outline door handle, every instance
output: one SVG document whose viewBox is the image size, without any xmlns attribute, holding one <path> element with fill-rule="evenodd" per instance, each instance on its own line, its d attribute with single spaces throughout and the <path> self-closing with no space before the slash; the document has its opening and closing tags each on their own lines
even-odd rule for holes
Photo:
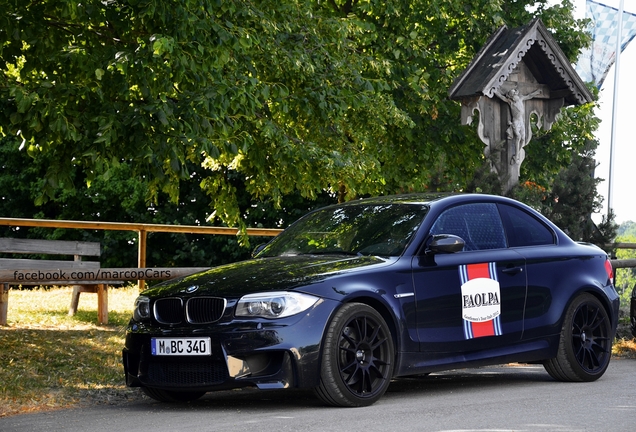
<svg viewBox="0 0 636 432">
<path fill-rule="evenodd" d="M 511 275 L 514 275 L 519 273 L 523 271 L 523 268 L 521 267 L 512 267 L 504 269 L 503 268 L 502 273 L 503 273 Z"/>
</svg>

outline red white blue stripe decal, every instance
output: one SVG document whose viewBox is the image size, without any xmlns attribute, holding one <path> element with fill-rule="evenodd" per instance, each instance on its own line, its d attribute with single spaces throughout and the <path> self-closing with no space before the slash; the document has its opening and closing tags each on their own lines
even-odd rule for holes
<svg viewBox="0 0 636 432">
<path fill-rule="evenodd" d="M 459 267 L 462 295 L 462 313 L 464 332 L 466 339 L 490 336 L 497 336 L 502 334 L 500 314 L 501 314 L 500 289 L 496 271 L 496 262 L 464 265 Z"/>
</svg>

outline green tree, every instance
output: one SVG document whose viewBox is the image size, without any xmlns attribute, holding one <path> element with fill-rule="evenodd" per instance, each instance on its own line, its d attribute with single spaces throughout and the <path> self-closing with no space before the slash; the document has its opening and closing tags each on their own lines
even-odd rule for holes
<svg viewBox="0 0 636 432">
<path fill-rule="evenodd" d="M 549 8 L 546 0 L 398 0 L 262 1 L 176 0 L 157 2 L 145 0 L 75 2 L 71 0 L 17 2 L 0 0 L 0 118 L 0 133 L 19 138 L 21 148 L 46 169 L 38 203 L 56 197 L 59 189 L 111 180 L 121 172 L 142 182 L 156 205 L 167 196 L 175 203 L 190 192 L 195 179 L 207 196 L 204 219 L 219 220 L 230 225 L 246 226 L 248 206 L 242 204 L 244 197 L 285 208 L 284 197 L 312 199 L 325 195 L 345 200 L 361 195 L 426 190 L 464 190 L 483 161 L 483 146 L 472 129 L 459 126 L 459 103 L 448 100 L 447 89 L 490 35 L 499 25 L 519 26 L 537 15 L 542 16 L 572 61 L 586 40 L 581 23 L 572 19 L 570 0 Z M 554 151 L 561 156 L 570 150 L 559 145 Z"/>
<path fill-rule="evenodd" d="M 410 122 L 379 90 L 385 85 L 360 75 L 368 58 L 357 53 L 349 38 L 350 22 L 316 15 L 301 1 L 227 2 L 183 0 L 179 1 L 86 1 L 1 2 L 0 40 L 3 82 L 0 86 L 2 133 L 19 136 L 33 158 L 48 156 L 49 163 L 42 198 L 51 197 L 58 186 L 72 186 L 70 174 L 75 166 L 85 172 L 89 185 L 98 175 L 107 179 L 121 162 L 131 165 L 135 176 L 146 178 L 153 197 L 163 190 L 176 202 L 179 184 L 190 177 L 189 162 L 205 173 L 202 186 L 209 196 L 216 215 L 229 224 L 241 224 L 235 187 L 229 181 L 230 172 L 240 172 L 250 193 L 256 197 L 271 196 L 279 203 L 281 195 L 296 191 L 312 199 L 324 190 L 346 184 L 353 192 L 374 193 L 380 165 L 374 153 L 364 151 L 367 142 L 376 140 L 387 124 Z"/>
<path fill-rule="evenodd" d="M 585 20 L 575 20 L 572 15 L 573 6 L 569 0 L 550 8 L 548 1 L 517 1 L 483 0 L 460 1 L 434 0 L 416 1 L 333 0 L 326 2 L 317 2 L 322 8 L 343 18 L 359 20 L 364 31 L 354 35 L 357 44 L 387 67 L 371 69 L 365 72 L 389 83 L 391 97 L 399 108 L 415 122 L 415 128 L 391 128 L 391 146 L 399 150 L 384 170 L 387 192 L 412 189 L 464 191 L 484 164 L 483 145 L 473 129 L 458 127 L 459 103 L 448 100 L 448 89 L 493 32 L 503 24 L 511 28 L 526 24 L 536 16 L 542 18 L 570 60 L 574 62 L 581 47 L 589 42 L 589 36 L 580 30 L 585 25 Z M 562 120 L 563 128 L 572 130 L 573 134 L 585 135 L 594 123 L 590 107 L 572 110 L 582 119 L 575 124 Z M 560 163 L 569 158 L 571 148 L 556 142 L 549 155 L 556 165 L 550 171 L 553 177 L 560 167 Z M 543 163 L 536 166 L 538 174 L 544 172 Z"/>
<path fill-rule="evenodd" d="M 88 188 L 81 170 L 74 168 L 71 178 L 78 186 L 72 190 L 57 190 L 53 197 L 40 205 L 35 205 L 36 198 L 40 195 L 47 165 L 41 158 L 35 161 L 5 140 L 0 140 L 0 215 L 23 218 L 77 220 L 182 225 L 200 225 L 208 210 L 208 200 L 199 185 L 202 179 L 193 170 L 190 180 L 182 182 L 178 203 L 172 202 L 161 192 L 154 203 L 146 200 L 146 184 L 133 177 L 129 165 L 119 164 L 107 181 L 97 177 Z M 147 241 L 147 262 L 148 266 L 208 267 L 249 258 L 251 248 L 240 244 L 238 237 L 221 235 L 201 235 L 178 233 L 149 233 Z M 0 226 L 0 237 L 78 240 L 100 242 L 102 249 L 100 260 L 103 267 L 133 267 L 137 265 L 137 233 L 126 231 L 61 229 L 43 228 L 23 228 Z M 299 194 L 288 196 L 283 209 L 275 209 L 272 201 L 252 201 L 240 181 L 234 180 L 240 208 L 248 227 L 284 227 L 313 208 L 333 203 L 335 198 L 323 194 L 313 201 L 304 200 Z M 251 237 L 252 244 L 269 241 L 269 237 Z"/>
</svg>

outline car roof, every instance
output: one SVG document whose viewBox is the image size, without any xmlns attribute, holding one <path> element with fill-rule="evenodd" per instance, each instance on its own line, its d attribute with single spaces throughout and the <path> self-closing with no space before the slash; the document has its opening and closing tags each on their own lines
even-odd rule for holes
<svg viewBox="0 0 636 432">
<path fill-rule="evenodd" d="M 534 209 L 522 202 L 504 196 L 474 193 L 411 193 L 409 194 L 389 195 L 353 200 L 332 206 L 351 206 L 372 204 L 383 205 L 391 204 L 418 205 L 422 205 L 426 206 L 435 213 L 435 209 L 441 207 L 440 209 L 456 205 L 479 202 L 508 204 L 521 208 L 539 218 L 557 232 L 562 232 L 554 223 Z"/>
<path fill-rule="evenodd" d="M 471 193 L 412 193 L 408 194 L 389 195 L 352 200 L 340 205 L 377 204 L 433 204 L 437 202 L 443 201 L 445 205 L 457 203 L 461 203 L 481 201 L 492 202 L 505 202 L 509 203 L 524 204 L 515 200 L 505 197 L 494 195 Z"/>
<path fill-rule="evenodd" d="M 412 193 L 408 194 L 387 195 L 367 198 L 355 199 L 339 205 L 374 204 L 428 204 L 434 201 L 451 196 L 456 195 L 452 193 Z"/>
</svg>

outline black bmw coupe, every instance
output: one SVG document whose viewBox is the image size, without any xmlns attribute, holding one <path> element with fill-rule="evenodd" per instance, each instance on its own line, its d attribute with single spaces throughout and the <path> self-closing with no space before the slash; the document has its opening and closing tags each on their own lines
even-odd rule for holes
<svg viewBox="0 0 636 432">
<path fill-rule="evenodd" d="M 323 402 L 337 406 L 366 406 L 378 401 L 394 378 L 451 369 L 513 362 L 542 363 L 553 378 L 562 381 L 594 381 L 603 375 L 609 363 L 618 317 L 619 299 L 613 285 L 613 271 L 607 254 L 596 246 L 574 242 L 551 222 L 527 206 L 505 197 L 471 194 L 446 196 L 408 195 L 357 200 L 308 213 L 257 252 L 254 258 L 160 284 L 143 292 L 136 300 L 122 355 L 127 386 L 140 387 L 149 396 L 160 401 L 191 401 L 211 391 L 248 386 L 264 389 L 311 388 Z"/>
</svg>

